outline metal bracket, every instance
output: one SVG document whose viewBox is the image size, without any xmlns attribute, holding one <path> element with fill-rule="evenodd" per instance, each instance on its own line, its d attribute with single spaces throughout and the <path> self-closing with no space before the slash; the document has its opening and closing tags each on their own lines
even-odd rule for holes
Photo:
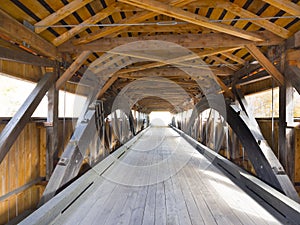
<svg viewBox="0 0 300 225">
<path fill-rule="evenodd" d="M 65 166 L 68 164 L 69 160 L 68 158 L 60 158 L 59 163 L 58 161 L 58 165 Z"/>
</svg>

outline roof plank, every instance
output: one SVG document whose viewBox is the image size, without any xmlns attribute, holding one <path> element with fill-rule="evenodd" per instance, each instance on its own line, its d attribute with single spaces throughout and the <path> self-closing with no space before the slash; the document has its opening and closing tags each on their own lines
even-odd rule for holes
<svg viewBox="0 0 300 225">
<path fill-rule="evenodd" d="M 58 46 L 65 42 L 77 34 L 86 29 L 87 29 L 86 25 L 95 24 L 100 21 L 109 16 L 115 12 L 117 8 L 116 9 L 116 4 L 111 4 L 111 5 L 104 9 L 99 12 L 93 16 L 84 21 L 77 26 L 72 28 L 53 40 L 53 44 L 56 46 Z"/>
<path fill-rule="evenodd" d="M 262 0 L 265 2 L 271 5 L 276 7 L 277 8 L 297 17 L 300 18 L 300 6 L 288 0 Z"/>
<path fill-rule="evenodd" d="M 93 1 L 94 0 L 75 0 L 71 2 L 58 10 L 52 14 L 51 14 L 42 20 L 34 24 L 36 33 L 40 33 L 47 29 L 48 27 L 49 26 L 54 24 L 58 22 L 72 13 L 85 5 Z"/>
<path fill-rule="evenodd" d="M 236 15 L 240 16 L 242 18 L 254 18 L 252 19 L 251 19 L 251 23 L 255 24 L 283 38 L 287 38 L 292 35 L 291 34 L 290 32 L 282 27 L 275 24 L 267 20 L 265 20 L 253 13 L 249 11 L 244 9 L 236 4 L 228 2 L 225 2 L 221 1 L 218 5 L 218 7 L 222 7 L 227 10 Z"/>
<path fill-rule="evenodd" d="M 222 52 L 221 54 L 226 57 L 240 64 L 244 65 L 246 62 L 246 61 L 239 57 L 230 53 L 226 52 Z"/>
</svg>

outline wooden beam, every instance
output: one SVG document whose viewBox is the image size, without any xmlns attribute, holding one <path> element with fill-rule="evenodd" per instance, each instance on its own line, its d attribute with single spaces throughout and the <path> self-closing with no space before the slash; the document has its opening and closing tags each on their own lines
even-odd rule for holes
<svg viewBox="0 0 300 225">
<path fill-rule="evenodd" d="M 0 163 L 1 163 L 11 147 L 16 139 L 23 129 L 29 120 L 34 111 L 50 87 L 55 81 L 55 77 L 56 77 L 54 73 L 46 73 L 39 82 L 34 89 L 14 116 L 4 128 L 0 135 Z"/>
<path fill-rule="evenodd" d="M 244 9 L 238 5 L 233 3 L 221 1 L 218 1 L 217 7 L 223 8 L 236 15 L 237 15 L 242 18 L 253 18 L 253 20 L 251 20 L 251 23 L 255 24 L 285 39 L 292 35 L 291 34 L 288 30 L 280 26 L 273 23 L 268 20 L 264 20 L 259 16 L 249 11 Z"/>
<path fill-rule="evenodd" d="M 17 62 L 19 63 L 32 65 L 37 66 L 43 66 L 52 67 L 56 65 L 56 62 L 48 59 L 33 55 L 20 49 L 21 50 L 16 50 L 0 46 L 0 59 L 8 61 Z"/>
<path fill-rule="evenodd" d="M 119 74 L 122 74 L 130 72 L 145 70 L 147 69 L 159 67 L 170 64 L 175 64 L 179 62 L 182 62 L 199 58 L 207 56 L 209 56 L 217 54 L 224 52 L 236 50 L 238 48 L 216 48 L 218 49 L 206 50 L 200 50 L 195 52 L 195 54 L 190 55 L 176 58 L 164 61 L 165 62 L 157 62 L 151 63 L 137 67 L 125 69 L 119 71 Z"/>
<path fill-rule="evenodd" d="M 238 47 L 253 43 L 260 46 L 264 46 L 277 45 L 283 42 L 283 39 L 267 31 L 258 31 L 252 33 L 255 35 L 263 36 L 266 41 L 260 42 L 254 42 L 223 33 L 216 33 L 194 34 L 178 34 L 160 35 L 150 36 L 128 37 L 108 38 L 104 38 L 87 44 L 83 44 L 75 46 L 72 43 L 68 42 L 60 46 L 59 50 L 62 52 L 77 53 L 85 50 L 89 50 L 97 52 L 106 52 L 118 46 L 137 41 L 156 40 L 166 41 L 178 44 L 183 47 L 191 49 L 198 48 L 210 48 L 233 47 Z M 145 46 L 147 50 L 149 46 Z M 75 45 L 77 40 L 74 40 Z"/>
<path fill-rule="evenodd" d="M 239 67 L 228 62 L 227 61 L 216 56 L 210 56 L 209 58 L 215 61 L 220 63 L 225 66 L 235 71 L 239 70 Z"/>
<path fill-rule="evenodd" d="M 163 67 L 155 67 L 157 68 L 147 69 L 147 70 L 131 72 L 127 73 L 123 73 L 121 69 L 118 73 L 117 71 L 119 78 L 135 78 L 133 77 L 139 78 L 147 76 L 154 76 L 173 77 L 177 77 L 188 78 L 189 76 L 188 74 L 181 70 L 177 68 Z M 224 76 L 233 74 L 233 71 L 231 70 L 226 70 L 226 68 L 222 69 L 213 68 L 211 69 L 214 74 Z"/>
<path fill-rule="evenodd" d="M 108 27 L 98 31 L 99 32 L 94 32 L 91 34 L 78 39 L 74 41 L 74 44 L 81 44 L 90 42 L 109 35 L 115 36 L 116 35 L 111 35 L 121 31 L 127 27 L 125 26 L 118 26 L 114 27 Z M 126 24 L 139 23 L 151 18 L 156 17 L 157 13 L 146 11 L 148 12 L 139 12 L 133 15 L 118 22 L 120 24 Z M 188 0 L 184 1 L 180 0 L 171 0 L 170 4 L 178 7 L 182 7 L 196 0 Z"/>
<path fill-rule="evenodd" d="M 89 56 L 91 53 L 91 51 L 83 51 L 76 59 L 71 65 L 63 74 L 57 81 L 56 84 L 56 89 L 58 89 L 73 76 L 73 75 L 83 64 Z"/>
<path fill-rule="evenodd" d="M 286 59 L 289 65 L 297 65 L 295 66 L 299 65 L 300 67 L 300 60 L 299 56 L 300 54 L 300 50 L 288 50 L 287 53 L 286 58 L 288 59 Z"/>
<path fill-rule="evenodd" d="M 79 122 L 69 142 L 60 158 L 60 159 L 47 185 L 40 202 L 40 205 L 46 202 L 55 195 L 56 191 L 72 179 L 77 175 L 79 171 L 87 149 L 90 142 L 94 136 L 96 132 L 95 113 L 95 109 L 89 109 L 84 116 L 84 121 L 79 121 Z"/>
<path fill-rule="evenodd" d="M 300 7 L 299 5 L 292 2 L 288 0 L 262 0 L 265 2 L 271 5 L 276 7 L 277 8 L 297 17 L 300 18 Z"/>
<path fill-rule="evenodd" d="M 246 62 L 246 61 L 239 57 L 230 53 L 226 52 L 222 52 L 221 54 L 226 57 L 234 61 L 239 63 L 240 64 L 244 65 Z"/>
<path fill-rule="evenodd" d="M 64 18 L 71 14 L 85 5 L 93 1 L 94 0 L 75 0 L 71 2 L 45 18 L 38 22 L 34 24 L 36 33 L 40 33 L 47 29 L 48 27 L 58 22 Z"/>
<path fill-rule="evenodd" d="M 286 41 L 286 47 L 287 49 L 294 48 L 299 48 L 300 46 L 300 31 L 297 32 L 291 37 L 287 40 Z"/>
<path fill-rule="evenodd" d="M 109 79 L 102 88 L 97 95 L 97 98 L 101 98 L 105 92 L 109 89 L 118 78 L 118 74 L 116 74 L 111 77 Z"/>
<path fill-rule="evenodd" d="M 179 57 L 173 59 L 165 60 L 161 60 L 157 63 L 171 64 L 170 63 L 178 65 L 191 66 L 195 66 L 196 68 L 198 67 L 202 69 L 206 69 L 211 70 L 208 68 L 203 67 L 203 65 L 194 65 L 186 64 L 183 62 L 181 61 L 185 60 L 189 60 L 194 59 L 199 57 L 197 54 L 196 58 L 194 54 L 193 54 L 191 55 L 190 55 Z M 120 53 L 111 51 L 110 53 L 123 55 L 133 57 L 158 61 L 158 59 L 154 56 L 148 55 L 150 56 L 143 56 L 137 55 L 133 53 Z M 224 91 L 227 94 L 231 97 L 233 98 L 233 94 L 231 92 L 223 82 L 213 73 L 212 74 L 212 75 L 216 80 Z M 149 67 L 152 68 L 154 67 Z M 155 66 L 157 66 L 156 64 Z"/>
<path fill-rule="evenodd" d="M 46 126 L 46 180 L 49 180 L 54 168 L 54 167 L 58 161 L 58 138 L 59 140 L 58 131 L 58 107 L 59 93 L 57 89 L 56 88 L 55 82 L 54 81 L 50 88 L 47 95 L 48 99 L 48 104 L 47 123 L 51 125 L 50 126 Z M 59 68 L 55 68 L 55 74 L 57 80 L 59 73 Z"/>
<path fill-rule="evenodd" d="M 223 91 L 224 91 L 225 95 L 226 95 L 232 99 L 235 99 L 234 94 L 232 92 L 224 83 L 219 77 L 215 76 L 215 78 L 217 82 Z"/>
<path fill-rule="evenodd" d="M 300 68 L 296 66 L 288 65 L 285 72 L 286 77 L 292 85 L 297 91 L 300 95 Z"/>
<path fill-rule="evenodd" d="M 294 119 L 293 112 L 294 104 L 293 106 L 294 98 L 294 91 L 293 87 L 290 82 L 285 82 L 285 84 L 279 87 L 279 110 L 278 133 L 278 149 L 279 153 L 278 158 L 281 163 L 291 179 L 294 179 L 293 169 L 295 165 L 294 162 L 294 150 L 295 152 L 293 140 L 294 136 L 293 134 L 294 126 Z"/>
<path fill-rule="evenodd" d="M 283 85 L 285 80 L 283 75 L 280 72 L 268 59 L 254 44 L 250 44 L 245 46 L 249 53 L 266 69 L 270 75 L 272 75 L 275 80 L 280 84 L 278 85 Z"/>
<path fill-rule="evenodd" d="M 99 12 L 98 13 L 79 24 L 78 26 L 74 27 L 61 35 L 53 40 L 53 44 L 56 46 L 58 46 L 65 42 L 77 34 L 86 29 L 87 29 L 86 25 L 93 24 L 95 24 L 100 21 L 104 19 L 112 14 L 116 11 L 116 3 L 109 5 L 107 8 L 103 9 Z"/>
<path fill-rule="evenodd" d="M 2 35 L 6 35 L 9 39 L 20 44 L 24 42 L 28 45 L 33 49 L 37 51 L 43 55 L 60 60 L 60 56 L 57 50 L 57 48 L 47 41 L 29 29 L 7 14 L 7 13 L 0 9 L 0 32 Z"/>
<path fill-rule="evenodd" d="M 131 26 L 119 32 L 121 33 L 132 32 L 146 33 L 150 33 L 159 32 L 157 33 L 167 32 L 180 33 L 197 32 L 195 33 L 206 31 L 210 31 L 210 29 L 204 28 L 201 27 L 193 24 L 184 24 L 170 25 L 164 24 L 166 25 L 159 25 L 135 26 Z"/>
<path fill-rule="evenodd" d="M 142 8 L 146 10 L 150 10 L 157 13 L 169 16 L 172 18 L 176 18 L 180 20 L 184 21 L 201 26 L 220 32 L 225 33 L 242 38 L 253 41 L 263 41 L 262 37 L 249 32 L 229 25 L 218 23 L 211 23 L 208 18 L 184 10 L 164 3 L 154 0 L 119 0 L 122 2 L 126 3 Z"/>
</svg>

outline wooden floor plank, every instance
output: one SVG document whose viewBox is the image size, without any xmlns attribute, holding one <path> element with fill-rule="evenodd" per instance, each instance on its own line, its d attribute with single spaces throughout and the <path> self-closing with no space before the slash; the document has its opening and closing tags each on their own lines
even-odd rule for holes
<svg viewBox="0 0 300 225">
<path fill-rule="evenodd" d="M 181 225 L 190 225 L 192 224 L 191 221 L 187 208 L 186 202 L 181 189 L 180 187 L 180 183 L 178 181 L 178 173 L 174 174 L 170 174 L 173 175 L 169 178 L 172 180 L 173 190 L 178 211 L 177 210 L 178 214 L 179 222 Z M 176 166 L 173 160 L 168 160 L 169 164 L 170 170 L 175 172 L 176 170 Z"/>
<path fill-rule="evenodd" d="M 241 189 L 237 186 L 219 170 L 170 128 L 161 128 L 152 127 L 116 162 L 103 174 L 95 182 L 91 188 L 85 193 L 56 220 L 52 224 L 101 224 L 110 225 L 121 224 L 125 225 L 138 224 L 202 225 L 207 224 L 248 224 L 252 225 L 259 224 L 281 224 L 278 220 L 256 202 Z M 222 191 L 232 197 L 222 196 Z M 189 158 L 186 162 L 180 162 Z"/>
</svg>

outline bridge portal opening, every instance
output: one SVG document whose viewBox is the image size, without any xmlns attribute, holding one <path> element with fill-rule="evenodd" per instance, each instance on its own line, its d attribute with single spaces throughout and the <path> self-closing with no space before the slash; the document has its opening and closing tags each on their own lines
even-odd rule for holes
<svg viewBox="0 0 300 225">
<path fill-rule="evenodd" d="M 172 115 L 170 112 L 166 111 L 152 111 L 149 115 L 150 120 L 150 124 L 153 126 L 166 126 L 171 123 Z"/>
</svg>

